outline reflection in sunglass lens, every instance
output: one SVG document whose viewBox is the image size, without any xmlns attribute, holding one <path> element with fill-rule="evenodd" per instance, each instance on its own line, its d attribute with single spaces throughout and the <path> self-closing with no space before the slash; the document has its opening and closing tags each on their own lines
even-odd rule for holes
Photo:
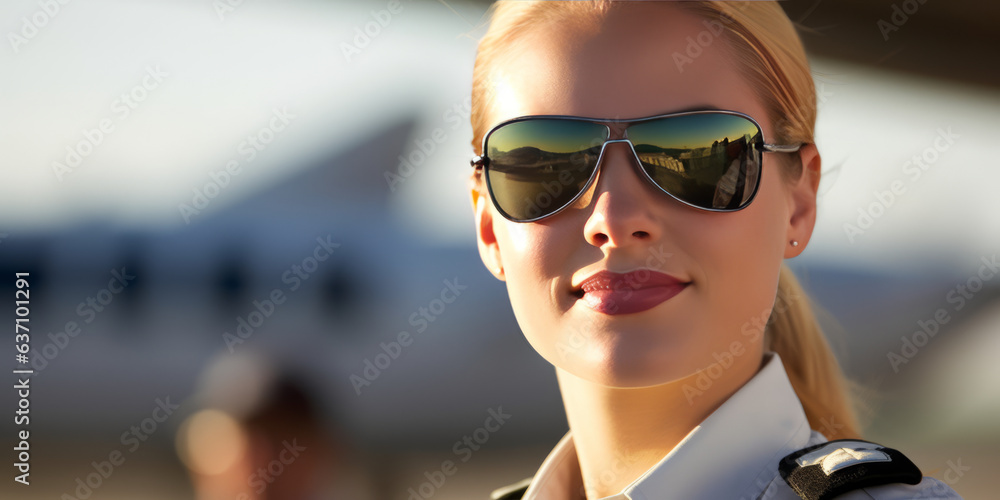
<svg viewBox="0 0 1000 500">
<path fill-rule="evenodd" d="M 595 170 L 602 145 L 608 138 L 609 131 L 605 125 L 581 121 L 552 119 L 530 119 L 509 123 L 495 130 L 487 139 L 487 156 L 490 160 L 487 175 L 490 191 L 499 209 L 515 220 L 529 220 L 553 213 L 571 202 L 583 189 Z"/>
<path fill-rule="evenodd" d="M 662 190 L 690 205 L 711 210 L 736 210 L 745 207 L 753 199 L 760 177 L 763 140 L 761 130 L 752 120 L 740 115 L 713 112 L 685 114 L 636 122 L 627 126 L 626 137 L 633 145 L 643 171 Z M 570 204 L 585 188 L 596 170 L 602 146 L 609 137 L 609 128 L 603 124 L 574 119 L 552 118 L 530 118 L 504 124 L 488 135 L 486 155 L 490 160 L 486 170 L 489 189 L 498 209 L 511 220 L 528 221 L 549 215 Z"/>
<path fill-rule="evenodd" d="M 751 200 L 759 179 L 762 137 L 760 129 L 751 121 L 742 116 L 718 113 L 707 113 L 676 116 L 636 123 L 627 128 L 627 136 L 634 146 L 642 167 L 652 180 L 664 190 L 685 202 L 702 208 L 731 210 L 741 208 Z"/>
</svg>

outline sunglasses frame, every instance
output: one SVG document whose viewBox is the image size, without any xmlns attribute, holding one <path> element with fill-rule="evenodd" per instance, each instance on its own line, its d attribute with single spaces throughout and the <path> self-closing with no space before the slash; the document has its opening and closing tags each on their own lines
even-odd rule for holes
<svg viewBox="0 0 1000 500">
<path fill-rule="evenodd" d="M 792 153 L 798 151 L 804 143 L 787 145 L 767 143 L 763 141 L 763 131 L 760 125 L 752 116 L 736 111 L 710 109 L 712 110 L 696 110 L 662 114 L 646 117 L 630 119 L 603 119 L 565 115 L 527 115 L 506 120 L 496 125 L 483 137 L 482 150 L 483 154 L 474 156 L 469 164 L 474 168 L 482 168 L 491 200 L 498 211 L 505 218 L 513 222 L 533 222 L 553 216 L 575 203 L 582 195 L 588 191 L 602 166 L 602 161 L 608 143 L 628 143 L 635 161 L 633 167 L 638 169 L 646 180 L 658 189 L 680 203 L 701 210 L 715 212 L 733 212 L 741 210 L 750 205 L 759 190 L 760 180 L 763 173 L 763 152 Z M 677 197 L 657 184 L 643 167 L 634 146 L 627 134 L 628 127 L 633 124 L 666 118 L 701 114 L 722 114 L 739 116 L 751 122 L 759 131 L 761 151 L 760 169 L 752 192 L 748 200 L 738 208 L 731 209 L 708 208 L 692 204 Z M 487 155 L 488 139 L 497 130 L 512 123 L 536 119 L 557 119 L 588 122 L 605 126 L 608 132 L 608 139 L 604 141 L 595 166 L 583 188 L 571 200 L 552 212 L 530 219 L 514 219 L 496 202 L 487 170 L 490 161 Z M 612 137 L 622 137 L 617 140 Z"/>
</svg>

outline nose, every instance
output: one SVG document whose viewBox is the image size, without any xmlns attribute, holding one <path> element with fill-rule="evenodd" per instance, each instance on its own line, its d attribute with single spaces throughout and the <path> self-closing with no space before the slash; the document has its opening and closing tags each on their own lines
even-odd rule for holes
<svg viewBox="0 0 1000 500">
<path fill-rule="evenodd" d="M 647 243 L 660 237 L 660 226 L 655 215 L 656 204 L 658 191 L 642 177 L 629 143 L 624 140 L 614 140 L 607 142 L 593 189 L 593 209 L 584 226 L 585 238 L 589 243 L 599 248 L 612 247 L 623 247 L 639 243 Z"/>
</svg>

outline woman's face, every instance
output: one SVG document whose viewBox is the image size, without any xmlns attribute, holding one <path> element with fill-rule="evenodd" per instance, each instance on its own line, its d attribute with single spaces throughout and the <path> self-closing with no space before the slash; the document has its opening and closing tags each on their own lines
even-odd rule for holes
<svg viewBox="0 0 1000 500">
<path fill-rule="evenodd" d="M 514 313 L 529 343 L 550 363 L 582 378 L 613 387 L 641 387 L 673 381 L 692 374 L 737 351 L 734 361 L 759 364 L 762 339 L 758 331 L 774 305 L 779 271 L 783 258 L 795 256 L 805 247 L 814 222 L 815 186 L 785 185 L 779 176 L 779 154 L 765 152 L 760 188 L 753 202 L 740 212 L 720 213 L 698 210 L 675 201 L 640 177 L 627 143 L 608 143 L 597 179 L 574 205 L 538 223 L 514 223 L 503 218 L 485 197 L 474 198 L 480 252 L 486 264 L 497 277 L 506 281 Z M 769 119 L 709 24 L 662 2 L 652 4 L 614 11 L 599 31 L 560 24 L 536 29 L 497 70 L 495 82 L 496 102 L 490 113 L 490 125 L 521 115 L 553 114 L 611 118 L 637 118 L 693 108 L 714 108 L 738 111 L 754 117 L 762 126 L 765 142 L 775 142 Z M 688 283 L 677 295 L 648 309 L 628 314 L 607 314 L 591 307 L 578 290 L 580 282 L 601 269 L 621 273 L 649 268 Z"/>
</svg>

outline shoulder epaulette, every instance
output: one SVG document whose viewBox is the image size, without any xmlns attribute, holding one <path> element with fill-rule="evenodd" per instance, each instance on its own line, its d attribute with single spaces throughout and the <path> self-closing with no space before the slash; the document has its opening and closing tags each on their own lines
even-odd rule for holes
<svg viewBox="0 0 1000 500">
<path fill-rule="evenodd" d="M 784 457 L 779 464 L 779 473 L 788 485 L 804 500 L 828 500 L 836 496 L 855 489 L 892 483 L 918 484 L 923 477 L 919 468 L 899 451 L 863 440 L 841 439 L 822 443 L 799 450 Z"/>
<path fill-rule="evenodd" d="M 522 480 L 516 483 L 499 488 L 492 491 L 490 496 L 491 500 L 520 500 L 523 496 L 531 482 L 532 478 L 530 477 Z"/>
</svg>

